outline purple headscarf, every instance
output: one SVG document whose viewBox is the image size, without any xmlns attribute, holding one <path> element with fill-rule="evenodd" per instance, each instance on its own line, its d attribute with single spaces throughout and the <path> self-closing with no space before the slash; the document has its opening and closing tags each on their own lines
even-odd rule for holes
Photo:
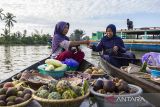
<svg viewBox="0 0 160 107">
<path fill-rule="evenodd" d="M 68 25 L 69 28 L 69 23 L 61 21 L 62 22 L 58 22 L 55 27 L 54 34 L 52 40 L 52 53 L 54 53 L 59 46 L 62 41 L 64 40 L 68 40 L 69 42 L 69 38 L 65 35 L 62 34 L 63 31 L 66 25 Z"/>
</svg>

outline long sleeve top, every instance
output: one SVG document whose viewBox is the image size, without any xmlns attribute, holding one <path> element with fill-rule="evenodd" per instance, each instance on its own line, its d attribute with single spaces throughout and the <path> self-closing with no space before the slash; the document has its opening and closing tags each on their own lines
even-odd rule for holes
<svg viewBox="0 0 160 107">
<path fill-rule="evenodd" d="M 119 48 L 118 52 L 119 51 L 121 53 L 127 52 L 126 51 L 123 40 L 119 37 L 118 36 L 114 36 L 111 38 L 106 37 L 108 36 L 104 36 L 97 45 L 98 46 L 94 46 L 92 47 L 93 51 L 100 52 L 98 51 L 103 51 L 103 54 L 110 54 L 109 50 L 110 51 L 112 51 L 112 49 L 114 46 L 118 46 Z"/>
</svg>

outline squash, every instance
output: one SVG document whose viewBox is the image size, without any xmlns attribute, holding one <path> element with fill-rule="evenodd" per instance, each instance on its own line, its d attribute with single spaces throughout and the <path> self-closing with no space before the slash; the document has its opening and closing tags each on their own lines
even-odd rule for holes
<svg viewBox="0 0 160 107">
<path fill-rule="evenodd" d="M 52 65 L 48 65 L 45 69 L 45 71 L 50 71 L 54 70 L 54 66 Z"/>
<path fill-rule="evenodd" d="M 63 66 L 62 65 L 62 64 L 59 60 L 51 59 L 47 59 L 46 61 L 45 59 L 45 63 L 49 65 L 53 65 L 57 67 Z"/>
<path fill-rule="evenodd" d="M 62 64 L 62 66 L 56 68 L 53 70 L 57 72 L 60 71 L 66 71 L 67 67 L 67 65 L 66 64 Z"/>
</svg>

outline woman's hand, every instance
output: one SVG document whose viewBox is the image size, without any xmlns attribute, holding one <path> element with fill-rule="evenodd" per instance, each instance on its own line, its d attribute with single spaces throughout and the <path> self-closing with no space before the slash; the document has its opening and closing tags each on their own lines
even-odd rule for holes
<svg viewBox="0 0 160 107">
<path fill-rule="evenodd" d="M 93 45 L 94 44 L 89 44 L 87 47 L 91 49 L 92 49 Z"/>
<path fill-rule="evenodd" d="M 89 40 L 84 40 L 84 45 L 85 43 L 88 47 L 90 43 L 90 41 Z"/>
<path fill-rule="evenodd" d="M 116 54 L 117 56 L 118 52 L 119 47 L 118 46 L 114 46 L 113 49 L 114 54 Z"/>
</svg>

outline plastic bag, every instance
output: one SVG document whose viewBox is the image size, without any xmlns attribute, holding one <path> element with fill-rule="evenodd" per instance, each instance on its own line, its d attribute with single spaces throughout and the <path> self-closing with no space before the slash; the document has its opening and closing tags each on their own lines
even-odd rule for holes
<svg viewBox="0 0 160 107">
<path fill-rule="evenodd" d="M 73 67 L 78 67 L 79 65 L 79 63 L 75 60 L 71 58 L 67 59 L 64 59 L 66 60 L 62 63 L 64 63 L 68 66 Z"/>
<path fill-rule="evenodd" d="M 150 52 L 145 54 L 142 56 L 142 62 L 143 64 L 145 60 L 146 61 L 148 65 L 155 66 L 160 66 L 160 53 L 154 52 Z"/>
</svg>

